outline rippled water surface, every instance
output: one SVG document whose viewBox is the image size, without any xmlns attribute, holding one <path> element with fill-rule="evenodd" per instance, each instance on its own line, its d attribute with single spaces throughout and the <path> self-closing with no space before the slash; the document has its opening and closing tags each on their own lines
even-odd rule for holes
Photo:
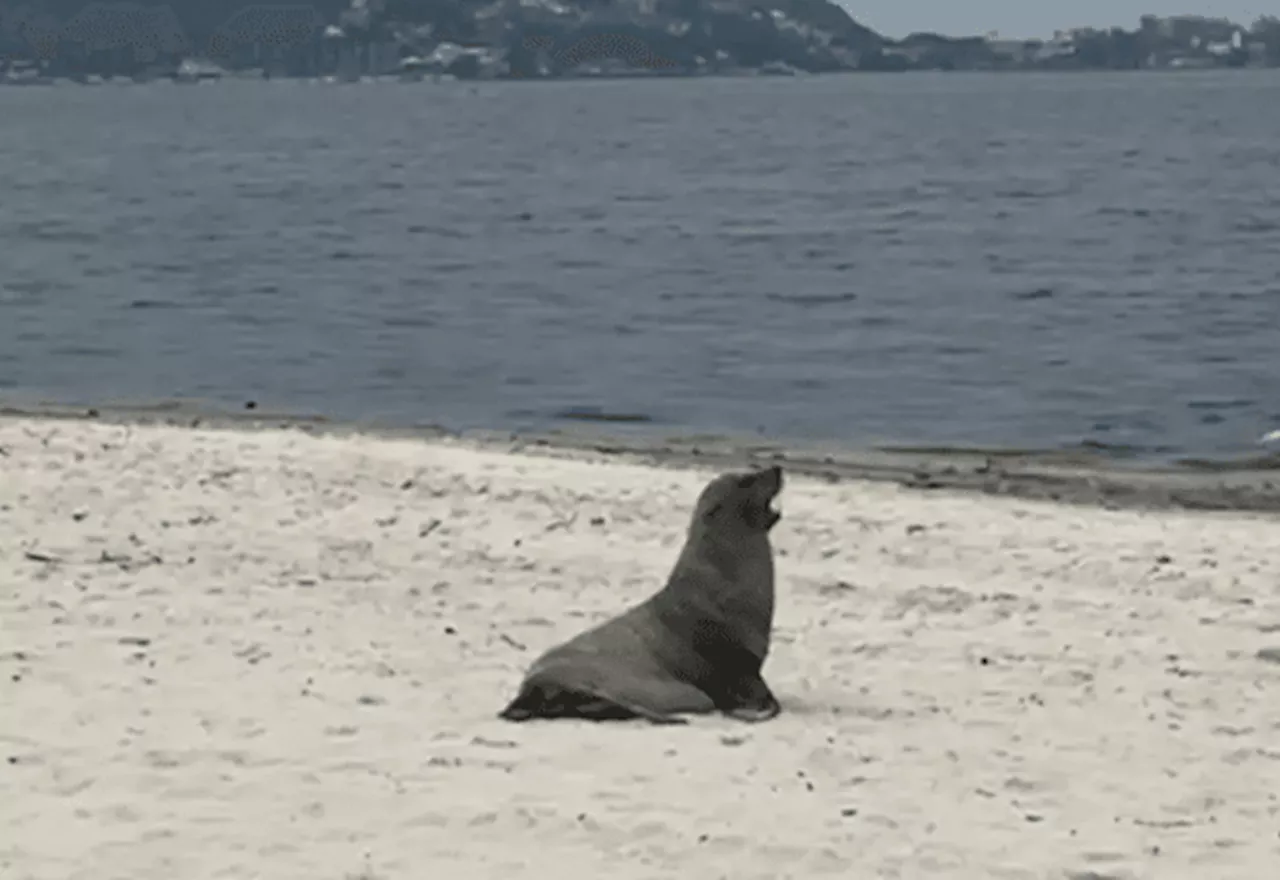
<svg viewBox="0 0 1280 880">
<path fill-rule="evenodd" d="M 1058 447 L 1090 441 L 1175 453 L 1239 454 L 1280 424 L 1280 75 L 1267 71 L 1205 74 L 851 76 L 838 78 L 460 85 L 253 83 L 0 89 L 0 394 L 79 402 L 183 396 L 458 427 L 548 428 L 575 407 L 647 415 L 664 431 L 750 432 L 873 443 Z"/>
</svg>

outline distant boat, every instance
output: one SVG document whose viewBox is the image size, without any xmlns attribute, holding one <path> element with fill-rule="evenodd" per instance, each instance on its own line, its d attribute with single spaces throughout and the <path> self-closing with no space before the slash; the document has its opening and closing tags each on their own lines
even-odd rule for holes
<svg viewBox="0 0 1280 880">
<path fill-rule="evenodd" d="M 759 69 L 759 75 L 768 76 L 797 76 L 800 72 L 798 69 L 784 62 L 778 61 L 771 61 L 762 65 Z"/>
<path fill-rule="evenodd" d="M 10 70 L 0 75 L 0 85 L 49 85 L 54 84 L 54 79 L 43 75 L 39 68 L 34 66 L 20 66 L 16 64 Z"/>
<path fill-rule="evenodd" d="M 223 70 L 215 64 L 198 59 L 187 58 L 183 60 L 174 74 L 175 82 L 194 83 L 204 81 L 221 79 L 224 74 Z"/>
<path fill-rule="evenodd" d="M 0 84 L 6 85 L 23 86 L 51 85 L 55 84 L 55 80 L 49 77 L 41 76 L 31 76 L 19 77 L 7 75 L 0 79 Z"/>
<path fill-rule="evenodd" d="M 399 65 L 400 77 L 403 82 L 421 82 L 431 70 L 431 63 L 425 59 L 415 55 L 406 57 L 401 59 Z"/>
</svg>

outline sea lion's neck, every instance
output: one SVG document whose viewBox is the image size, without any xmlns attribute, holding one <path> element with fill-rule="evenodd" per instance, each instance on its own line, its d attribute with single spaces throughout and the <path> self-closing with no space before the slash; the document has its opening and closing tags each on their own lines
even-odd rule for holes
<svg viewBox="0 0 1280 880">
<path fill-rule="evenodd" d="M 690 533 L 675 566 L 672 578 L 664 591 L 678 591 L 681 603 L 705 604 L 707 611 L 742 613 L 742 609 L 750 609 L 750 616 L 767 628 L 771 626 L 774 604 L 774 567 L 771 547 L 767 533 L 757 531 L 733 534 L 699 532 L 695 530 Z M 690 596 L 681 579 L 673 576 L 683 571 L 702 572 L 709 576 L 698 580 L 702 587 L 696 596 Z"/>
</svg>

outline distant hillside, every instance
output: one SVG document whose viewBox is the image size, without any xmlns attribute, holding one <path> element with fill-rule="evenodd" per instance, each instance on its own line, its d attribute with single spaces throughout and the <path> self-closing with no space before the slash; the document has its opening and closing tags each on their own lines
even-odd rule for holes
<svg viewBox="0 0 1280 880">
<path fill-rule="evenodd" d="M 335 47 L 358 51 L 362 73 L 379 73 L 399 56 L 427 54 L 443 44 L 484 49 L 514 75 L 559 75 L 596 62 L 670 72 L 777 65 L 807 71 L 856 69 L 864 55 L 877 53 L 887 42 L 828 0 L 415 0 L 313 0 L 305 4 L 261 4 L 227 0 L 138 0 L 87 4 L 84 0 L 0 0 L 0 51 L 9 58 L 41 61 L 54 73 L 95 72 L 127 74 L 156 63 L 173 64 L 188 56 L 208 57 L 232 67 L 271 61 L 289 73 L 313 75 L 336 63 Z"/>
<path fill-rule="evenodd" d="M 1280 66 L 1280 18 L 1264 15 L 1249 28 L 1219 18 L 1143 16 L 1137 30 L 1083 28 L 1067 31 L 1052 40 L 1013 41 L 921 33 L 894 42 L 861 25 L 831 0 L 311 0 L 305 3 L 253 3 L 235 0 L 0 0 L 0 82 L 105 76 L 165 76 L 196 69 L 215 77 L 229 71 L 276 76 L 452 75 L 462 78 L 825 72 L 840 71 L 1217 68 Z"/>
</svg>

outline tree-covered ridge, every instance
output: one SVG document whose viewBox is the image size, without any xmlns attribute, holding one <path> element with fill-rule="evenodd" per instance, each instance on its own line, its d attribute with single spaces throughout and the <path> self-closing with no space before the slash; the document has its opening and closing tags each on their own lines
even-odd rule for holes
<svg viewBox="0 0 1280 880">
<path fill-rule="evenodd" d="M 1221 19 L 1144 17 L 1136 31 L 1076 29 L 1048 41 L 1014 41 L 917 33 L 895 42 L 855 22 L 843 8 L 828 0 L 313 0 L 307 3 L 251 3 L 237 0 L 0 0 L 0 69 L 34 65 L 51 76 L 165 74 L 189 58 L 204 59 L 224 69 L 262 69 L 277 75 L 386 74 L 415 64 L 464 76 L 551 76 L 620 71 L 689 74 L 765 69 L 818 72 L 849 70 L 1101 68 L 1239 66 L 1280 66 L 1280 20 L 1265 17 L 1248 28 Z"/>
</svg>

